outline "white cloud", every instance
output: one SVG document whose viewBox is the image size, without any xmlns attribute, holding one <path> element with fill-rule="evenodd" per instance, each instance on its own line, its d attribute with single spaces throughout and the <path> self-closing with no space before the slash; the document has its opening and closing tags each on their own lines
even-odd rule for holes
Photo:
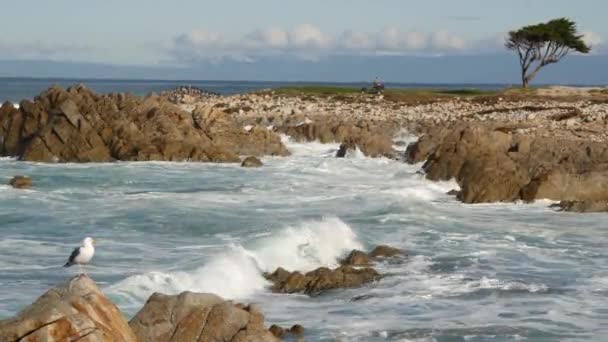
<svg viewBox="0 0 608 342">
<path fill-rule="evenodd" d="M 251 61 L 260 56 L 279 55 L 286 55 L 313 61 L 325 56 L 350 54 L 365 55 L 390 55 L 461 53 L 474 46 L 462 37 L 447 31 L 440 31 L 427 33 L 420 31 L 407 31 L 394 27 L 388 27 L 378 32 L 359 32 L 351 30 L 347 30 L 337 35 L 328 34 L 312 24 L 302 24 L 290 30 L 278 28 L 259 29 L 242 36 L 230 37 L 205 30 L 197 30 L 179 36 L 174 39 L 169 49 L 171 56 L 179 62 L 187 62 L 199 59 L 208 59 L 229 58 L 235 60 L 242 60 Z"/>
<path fill-rule="evenodd" d="M 326 48 L 330 47 L 332 39 L 328 36 L 323 33 L 320 29 L 312 25 L 308 24 L 304 24 L 295 28 L 290 34 L 290 40 L 291 44 L 295 47 L 302 48 Z"/>
<path fill-rule="evenodd" d="M 439 50 L 462 50 L 467 47 L 467 43 L 463 38 L 451 33 L 447 31 L 438 31 L 433 34 L 431 39 L 432 43 L 432 46 Z"/>
</svg>

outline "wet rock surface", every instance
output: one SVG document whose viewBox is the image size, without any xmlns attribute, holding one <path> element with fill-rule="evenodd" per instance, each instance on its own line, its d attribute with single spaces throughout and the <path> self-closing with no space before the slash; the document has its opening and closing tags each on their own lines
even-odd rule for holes
<svg viewBox="0 0 608 342">
<path fill-rule="evenodd" d="M 334 269 L 323 267 L 317 269 L 306 273 L 296 271 L 290 272 L 280 267 L 272 273 L 264 273 L 265 278 L 273 283 L 272 291 L 282 293 L 297 293 L 299 292 L 311 295 L 316 295 L 328 290 L 343 288 L 348 288 L 359 287 L 367 283 L 381 279 L 382 275 L 373 268 L 369 266 L 386 258 L 407 257 L 406 253 L 399 249 L 384 245 L 380 245 L 373 249 L 369 254 L 362 251 L 356 250 L 351 251 L 344 259 L 340 261 L 341 266 Z"/>
</svg>

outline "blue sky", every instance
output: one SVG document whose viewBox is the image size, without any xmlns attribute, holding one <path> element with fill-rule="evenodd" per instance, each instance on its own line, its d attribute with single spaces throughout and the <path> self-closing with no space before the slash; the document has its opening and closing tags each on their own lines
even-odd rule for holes
<svg viewBox="0 0 608 342">
<path fill-rule="evenodd" d="M 603 45 L 608 36 L 605 14 L 608 10 L 608 1 L 604 0 L 458 0 L 312 0 L 302 1 L 280 0 L 217 0 L 213 1 L 191 0 L 171 1 L 145 0 L 60 0 L 56 1 L 20 0 L 3 4 L 0 25 L 0 60 L 47 60 L 147 66 L 175 66 L 186 67 L 203 63 L 223 63 L 227 61 L 254 64 L 261 59 L 273 58 L 298 60 L 304 63 L 322 62 L 326 57 L 374 56 L 382 60 L 383 56 L 416 56 L 420 57 L 474 55 L 504 53 L 502 42 L 506 31 L 528 24 L 565 16 L 578 22 L 580 30 L 595 48 L 595 54 L 603 54 Z"/>
</svg>

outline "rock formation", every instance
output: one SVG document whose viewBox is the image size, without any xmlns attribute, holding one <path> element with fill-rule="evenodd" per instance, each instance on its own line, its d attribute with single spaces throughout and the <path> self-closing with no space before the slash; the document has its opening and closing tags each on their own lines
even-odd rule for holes
<svg viewBox="0 0 608 342">
<path fill-rule="evenodd" d="M 339 288 L 347 288 L 358 287 L 364 284 L 380 279 L 381 275 L 377 271 L 372 268 L 357 268 L 350 266 L 341 266 L 335 269 L 322 267 L 304 274 L 298 271 L 290 272 L 280 267 L 272 273 L 267 273 L 263 276 L 274 284 L 272 290 L 279 293 L 296 293 L 300 292 L 311 295 L 316 295 L 328 290 Z"/>
<path fill-rule="evenodd" d="M 117 307 L 107 299 L 93 281 L 85 276 L 77 276 L 64 284 L 50 290 L 42 296 L 34 303 L 22 311 L 15 317 L 11 319 L 0 321 L 0 341 L 7 342 L 19 341 L 24 342 L 46 341 L 50 342 L 79 341 L 136 342 L 137 338 L 130 328 L 127 322 Z"/>
<path fill-rule="evenodd" d="M 240 162 L 239 155 L 287 155 L 288 151 L 280 141 L 280 137 L 265 128 L 255 126 L 247 132 L 228 114 L 210 107 L 199 107 L 192 113 L 183 110 L 159 96 L 152 95 L 145 98 L 124 94 L 98 95 L 81 85 L 64 90 L 56 86 L 42 93 L 32 101 L 23 100 L 17 110 L 11 104 L 4 104 L 0 109 L 0 156 L 17 156 L 22 160 L 48 162 L 104 162 L 117 160 L 134 161 L 156 160 L 179 161 Z"/>
<path fill-rule="evenodd" d="M 517 128 L 498 123 L 485 124 L 461 123 L 454 126 L 435 129 L 407 148 L 406 159 L 412 163 L 426 160 L 423 166 L 427 178 L 431 180 L 443 180 L 456 179 L 461 188 L 458 196 L 464 203 L 474 203 L 521 200 L 528 201 L 539 199 L 582 201 L 608 200 L 608 147 L 604 143 L 581 139 L 568 139 L 557 137 L 542 137 L 518 133 Z"/>
<path fill-rule="evenodd" d="M 339 288 L 347 288 L 358 287 L 370 282 L 378 280 L 382 277 L 375 269 L 368 267 L 374 263 L 386 258 L 405 257 L 406 253 L 399 249 L 384 245 L 379 245 L 372 250 L 369 254 L 358 250 L 351 251 L 346 258 L 340 261 L 341 266 L 334 269 L 330 269 L 326 267 L 321 267 L 315 270 L 305 273 L 297 272 L 299 271 L 290 272 L 282 268 L 278 268 L 272 273 L 264 273 L 265 278 L 273 283 L 272 291 L 282 293 L 292 293 L 301 292 L 311 295 L 315 295 L 327 290 Z"/>
<path fill-rule="evenodd" d="M 332 118 L 319 118 L 315 120 L 302 120 L 298 117 L 286 121 L 281 125 L 275 128 L 277 131 L 288 135 L 297 141 L 318 141 L 322 143 L 342 143 L 337 155 L 337 157 L 344 157 L 347 151 L 357 148 L 365 155 L 369 157 L 380 157 L 395 158 L 395 152 L 392 146 L 392 137 L 394 129 L 389 125 L 375 125 L 366 121 L 353 122 L 340 120 L 336 120 Z"/>
<path fill-rule="evenodd" d="M 267 342 L 277 341 L 273 334 L 264 326 L 264 317 L 259 308 L 254 305 L 245 306 L 226 301 L 216 295 L 185 292 L 179 295 L 170 296 L 156 293 L 152 295 L 144 306 L 129 323 L 131 328 L 140 342 L 222 341 L 238 342 L 253 341 Z"/>
<path fill-rule="evenodd" d="M 32 180 L 28 177 L 19 175 L 14 177 L 10 180 L 8 184 L 14 188 L 21 189 L 30 188 L 33 184 Z"/>
<path fill-rule="evenodd" d="M 259 308 L 253 305 L 234 304 L 215 295 L 187 292 L 172 296 L 155 293 L 148 300 L 146 304 L 131 321 L 127 322 L 117 307 L 107 299 L 93 281 L 86 276 L 82 275 L 73 278 L 64 284 L 50 290 L 13 318 L 0 321 L 0 342 L 32 342 L 43 341 L 54 342 L 75 341 L 104 342 L 170 342 L 193 341 L 218 342 L 222 341 L 235 342 L 271 342 L 278 341 L 264 325 L 264 317 Z"/>
<path fill-rule="evenodd" d="M 244 167 L 259 167 L 263 166 L 263 164 L 261 160 L 254 156 L 249 156 L 242 161 L 241 166 Z"/>
</svg>

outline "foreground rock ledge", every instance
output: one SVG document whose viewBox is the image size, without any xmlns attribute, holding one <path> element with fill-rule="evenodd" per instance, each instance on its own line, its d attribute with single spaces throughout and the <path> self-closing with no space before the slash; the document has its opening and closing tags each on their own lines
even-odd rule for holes
<svg viewBox="0 0 608 342">
<path fill-rule="evenodd" d="M 117 307 L 105 297 L 101 291 L 91 279 L 85 276 L 78 276 L 59 286 L 50 290 L 42 296 L 34 303 L 22 311 L 13 319 L 0 321 L 0 341 L 6 342 L 17 341 L 31 342 L 38 341 L 106 341 L 137 342 L 137 337 L 129 327 L 127 322 Z"/>
<path fill-rule="evenodd" d="M 94 281 L 86 276 L 77 276 L 65 283 L 50 290 L 13 318 L 0 321 L 0 342 L 36 342 L 40 341 L 55 342 L 75 341 L 102 342 L 168 342 L 201 341 L 207 342 L 224 341 L 234 342 L 257 341 L 265 342 L 278 341 L 264 325 L 264 317 L 259 308 L 253 305 L 234 304 L 215 295 L 186 292 L 179 295 L 170 296 L 157 293 L 151 296 L 139 313 L 128 323 L 117 307 L 105 297 Z"/>
<path fill-rule="evenodd" d="M 10 102 L 0 106 L 0 156 L 17 156 L 20 160 L 46 162 L 106 162 L 118 160 L 129 161 L 146 161 L 151 160 L 172 161 L 240 162 L 239 155 L 289 155 L 278 135 L 263 127 L 255 126 L 247 131 L 229 114 L 209 106 L 199 106 L 190 113 L 173 104 L 163 97 L 152 95 L 144 98 L 126 94 L 98 95 L 82 85 L 65 89 L 53 87 L 35 97 L 33 101 L 23 100 L 17 109 Z"/>
</svg>

